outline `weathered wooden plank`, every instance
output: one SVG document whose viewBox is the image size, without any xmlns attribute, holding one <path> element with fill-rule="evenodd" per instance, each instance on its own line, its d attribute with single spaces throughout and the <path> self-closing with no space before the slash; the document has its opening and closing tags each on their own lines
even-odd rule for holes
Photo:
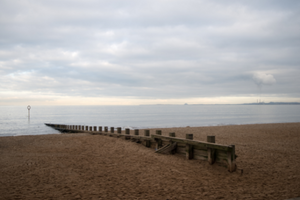
<svg viewBox="0 0 300 200">
<path fill-rule="evenodd" d="M 154 153 L 173 153 L 173 150 L 176 149 L 176 145 L 178 144 L 175 143 L 170 143 L 161 148 L 155 151 L 157 152 Z"/>
<path fill-rule="evenodd" d="M 230 146 L 223 145 L 214 143 L 210 143 L 201 141 L 196 141 L 184 139 L 178 138 L 169 137 L 165 136 L 157 135 L 151 135 L 152 138 L 157 139 L 169 139 L 175 142 L 182 143 L 190 144 L 193 145 L 202 146 L 208 148 L 218 149 L 228 151 L 232 150 L 232 147 Z"/>
<path fill-rule="evenodd" d="M 207 136 L 207 142 L 211 143 L 215 143 L 215 136 Z"/>
<path fill-rule="evenodd" d="M 186 159 L 189 159 L 187 160 L 192 159 L 193 159 L 193 146 L 189 144 L 186 144 Z"/>
<path fill-rule="evenodd" d="M 161 142 L 162 146 L 168 145 L 166 144 L 170 144 L 170 141 L 163 141 L 162 139 L 162 144 Z"/>
<path fill-rule="evenodd" d="M 208 148 L 207 152 L 208 156 L 208 161 L 210 165 L 214 164 L 215 162 L 215 149 L 212 148 Z"/>
<path fill-rule="evenodd" d="M 194 156 L 198 155 L 196 156 L 202 156 L 207 157 L 207 150 L 202 150 L 194 149 Z"/>
<path fill-rule="evenodd" d="M 228 171 L 232 172 L 236 170 L 235 155 L 235 145 L 231 145 L 232 149 L 232 150 L 227 152 L 227 157 L 228 167 Z"/>
<path fill-rule="evenodd" d="M 181 147 L 185 148 L 186 144 L 185 143 L 177 142 L 177 147 Z M 176 142 L 175 140 L 174 142 Z M 172 141 L 173 141 L 173 140 L 172 139 Z"/>
<path fill-rule="evenodd" d="M 191 140 L 193 140 L 193 134 L 186 134 L 186 139 Z"/>
<path fill-rule="evenodd" d="M 141 140 L 141 143 L 145 146 L 149 148 L 150 146 L 151 148 L 151 141 L 149 140 Z"/>
<path fill-rule="evenodd" d="M 175 132 L 170 132 L 169 135 L 169 137 L 175 137 Z"/>
<path fill-rule="evenodd" d="M 162 140 L 160 139 L 156 139 L 156 149 L 158 149 L 162 147 Z"/>
<path fill-rule="evenodd" d="M 156 130 L 156 135 L 161 135 L 162 133 L 162 131 L 160 130 Z"/>
<path fill-rule="evenodd" d="M 135 129 L 134 131 L 134 135 L 139 135 L 139 129 Z"/>
<path fill-rule="evenodd" d="M 120 134 L 122 133 L 121 128 L 122 127 L 117 127 L 117 133 Z"/>
<path fill-rule="evenodd" d="M 156 147 L 156 142 L 152 142 L 149 144 L 151 144 L 150 148 L 155 149 Z"/>
<path fill-rule="evenodd" d="M 178 147 L 177 145 L 176 153 L 183 154 L 185 155 L 186 154 L 186 150 L 185 147 Z"/>
<path fill-rule="evenodd" d="M 203 145 L 192 145 L 195 147 L 193 148 L 199 150 L 203 150 L 207 151 L 207 147 L 206 147 Z"/>
<path fill-rule="evenodd" d="M 144 130 L 144 136 L 150 136 L 150 130 Z"/>
<path fill-rule="evenodd" d="M 216 151 L 216 157 L 222 157 L 227 158 L 227 151 L 217 150 Z"/>
</svg>

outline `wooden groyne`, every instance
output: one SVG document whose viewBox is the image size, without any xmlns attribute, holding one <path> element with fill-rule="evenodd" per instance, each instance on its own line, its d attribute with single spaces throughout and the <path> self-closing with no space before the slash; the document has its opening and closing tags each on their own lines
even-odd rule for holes
<svg viewBox="0 0 300 200">
<path fill-rule="evenodd" d="M 106 125 L 102 130 L 102 126 L 93 126 L 73 125 L 55 124 L 51 124 L 45 123 L 45 125 L 49 126 L 63 133 L 88 133 L 94 135 L 103 135 L 113 137 L 122 138 L 126 140 L 130 140 L 141 144 L 149 148 L 152 148 L 156 150 L 155 152 L 158 153 L 179 154 L 184 156 L 188 159 L 204 160 L 209 162 L 209 164 L 219 163 L 220 164 L 227 167 L 228 171 L 232 172 L 236 170 L 236 162 L 235 145 L 224 145 L 215 143 L 215 136 L 207 136 L 207 142 L 193 140 L 193 134 L 186 134 L 186 138 L 177 138 L 174 132 L 171 133 L 167 136 L 163 136 L 161 130 L 155 130 L 155 134 L 150 135 L 150 130 L 144 130 L 143 135 L 140 135 L 140 130 L 137 129 L 133 130 L 133 134 L 129 134 L 132 132 L 128 128 L 122 131 L 121 127 L 113 128 L 115 127 L 110 127 L 110 130 Z"/>
</svg>

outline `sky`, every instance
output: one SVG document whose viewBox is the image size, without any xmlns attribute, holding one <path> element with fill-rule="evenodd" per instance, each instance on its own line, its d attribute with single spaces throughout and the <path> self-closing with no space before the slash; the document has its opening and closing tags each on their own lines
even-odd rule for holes
<svg viewBox="0 0 300 200">
<path fill-rule="evenodd" d="M 226 1 L 222 0 L 111 0 L 107 1 L 97 0 L 0 0 L 0 105 L 132 105 L 155 104 L 221 104 L 252 103 L 258 100 L 266 102 L 300 102 L 300 0 L 294 0 L 230 0 Z"/>
</svg>

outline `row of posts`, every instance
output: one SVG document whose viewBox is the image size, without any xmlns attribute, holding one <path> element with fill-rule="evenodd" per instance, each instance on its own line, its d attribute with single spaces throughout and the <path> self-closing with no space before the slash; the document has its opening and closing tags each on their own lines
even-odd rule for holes
<svg viewBox="0 0 300 200">
<path fill-rule="evenodd" d="M 86 131 L 97 131 L 97 126 L 90 126 L 72 125 L 54 125 L 58 128 L 73 130 L 76 130 L 81 131 L 79 130 Z M 214 143 L 215 143 L 215 136 L 207 136 L 207 142 Z M 193 140 L 193 134 L 186 134 L 186 139 Z M 150 136 L 150 130 L 144 130 L 144 136 Z M 117 127 L 117 133 L 121 134 L 122 130 L 122 128 L 121 127 Z M 139 129 L 135 129 L 134 131 L 134 135 L 139 135 Z M 160 130 L 156 130 L 156 135 L 162 135 L 162 131 Z M 170 132 L 169 135 L 169 137 L 175 137 L 175 132 Z M 125 134 L 130 134 L 130 129 L 128 128 L 125 129 Z M 108 132 L 108 127 L 106 126 L 104 126 L 104 132 Z M 114 133 L 114 127 L 110 127 L 110 132 L 113 133 Z M 102 126 L 99 126 L 98 129 L 99 132 L 102 132 Z"/>
</svg>

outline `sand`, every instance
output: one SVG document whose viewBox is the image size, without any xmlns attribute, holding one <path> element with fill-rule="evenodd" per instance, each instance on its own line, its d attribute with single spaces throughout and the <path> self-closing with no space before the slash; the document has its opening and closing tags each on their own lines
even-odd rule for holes
<svg viewBox="0 0 300 200">
<path fill-rule="evenodd" d="M 300 196 L 300 123 L 287 123 L 283 124 L 270 124 L 180 128 L 162 129 L 164 136 L 171 132 L 176 132 L 176 136 L 184 137 L 186 133 L 194 133 L 194 140 L 200 140 L 205 141 L 207 135 L 215 135 L 217 144 L 236 144 L 236 150 L 238 171 L 230 173 L 223 167 L 216 164 L 210 166 L 207 161 L 193 160 L 188 160 L 178 155 L 155 154 L 153 149 L 147 148 L 139 144 L 125 140 L 100 135 L 78 134 L 59 134 L 35 136 L 0 137 L 0 199 L 165 199 L 287 199 Z"/>
</svg>

